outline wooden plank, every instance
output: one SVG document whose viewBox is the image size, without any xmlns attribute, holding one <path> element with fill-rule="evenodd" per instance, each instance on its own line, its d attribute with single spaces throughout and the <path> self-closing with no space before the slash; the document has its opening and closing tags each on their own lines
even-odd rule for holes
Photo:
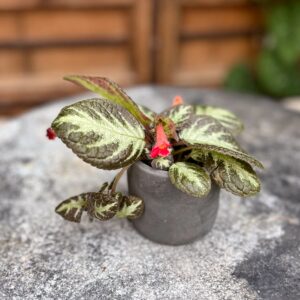
<svg viewBox="0 0 300 300">
<path fill-rule="evenodd" d="M 0 12 L 0 43 L 3 42 L 8 42 L 18 40 L 20 37 L 19 27 L 17 15 L 14 13 L 4 13 Z"/>
<path fill-rule="evenodd" d="M 175 63 L 177 58 L 179 27 L 178 23 L 179 19 L 178 0 L 159 0 L 158 3 L 158 13 L 156 37 L 156 65 L 155 76 L 156 80 L 160 83 L 166 83 L 170 82 L 174 68 Z"/>
<path fill-rule="evenodd" d="M 65 96 L 84 91 L 84 89 L 62 79 L 62 76 L 66 74 L 62 71 L 61 74 L 57 73 L 53 74 L 48 73 L 44 74 L 30 74 L 30 73 L 19 76 L 5 77 L 0 77 L 0 108 L 6 106 L 18 106 L 19 104 L 26 105 L 26 104 L 32 105 L 47 102 L 52 99 Z M 104 73 L 102 73 L 96 68 L 85 74 L 96 75 L 104 75 L 114 80 L 123 86 L 127 86 L 136 82 L 136 76 L 134 72 L 128 70 L 124 71 L 110 69 Z"/>
<path fill-rule="evenodd" d="M 151 61 L 152 60 L 151 49 L 153 41 L 152 38 L 152 23 L 153 11 L 152 0 L 137 0 L 132 12 L 131 23 L 132 32 L 131 55 L 134 67 L 138 75 L 139 82 L 146 82 L 150 80 L 152 75 L 152 67 L 153 65 Z"/>
<path fill-rule="evenodd" d="M 242 37 L 227 39 L 190 41 L 183 43 L 180 47 L 177 70 L 174 72 L 173 83 L 187 85 L 195 85 L 195 84 L 204 86 L 219 85 L 223 80 L 225 75 L 233 64 L 242 61 L 252 61 L 256 56 L 260 45 L 259 41 L 254 38 Z"/>
<path fill-rule="evenodd" d="M 233 63 L 243 60 L 250 61 L 254 58 L 260 45 L 260 37 L 259 33 L 261 24 L 258 20 L 257 11 L 253 6 L 249 6 L 250 1 L 236 0 L 177 0 L 173 1 L 169 0 L 162 0 L 158 2 L 158 31 L 157 29 L 158 43 L 156 57 L 156 80 L 160 83 L 166 83 L 186 85 L 216 86 L 222 82 L 226 73 Z"/>
<path fill-rule="evenodd" d="M 116 6 L 126 6 L 133 5 L 134 2 L 140 0 L 63 0 L 65 1 L 57 0 L 49 0 L 47 1 L 49 6 L 57 6 L 78 7 L 89 7 L 93 6 L 98 7 L 102 7 L 109 6 L 107 7 Z M 45 0 L 40 0 L 41 3 Z"/>
<path fill-rule="evenodd" d="M 180 2 L 180 4 L 187 6 L 200 6 L 198 5 L 205 6 L 223 6 L 223 7 L 235 5 L 244 5 L 253 4 L 253 0 L 179 0 Z"/>
<path fill-rule="evenodd" d="M 23 10 L 28 9 L 51 8 L 69 8 L 76 9 L 96 7 L 114 7 L 112 6 L 126 7 L 130 6 L 136 0 L 67 0 L 61 1 L 63 0 L 30 0 L 0 0 L 0 10 Z"/>
<path fill-rule="evenodd" d="M 260 10 L 254 6 L 234 6 L 232 7 L 217 7 L 213 8 L 209 7 L 191 7 L 183 9 L 181 15 L 181 34 L 187 36 L 195 34 L 209 34 L 216 33 L 220 34 L 230 32 L 250 32 L 262 30 L 262 18 Z"/>
<path fill-rule="evenodd" d="M 98 72 L 103 75 L 109 69 L 124 71 L 130 69 L 130 64 L 128 46 L 125 45 L 116 47 L 114 46 L 100 47 L 84 47 L 49 48 L 28 50 L 28 63 L 30 66 L 32 72 L 43 73 L 52 72 L 79 73 L 86 72 L 90 70 L 99 70 Z"/>
<path fill-rule="evenodd" d="M 7 76 L 11 74 L 19 74 L 23 72 L 24 62 L 24 56 L 22 52 L 18 50 L 6 50 L 0 49 L 0 76 L 5 75 L 3 76 Z"/>
<path fill-rule="evenodd" d="M 18 9 L 31 8 L 39 4 L 39 0 L 1 0 L 0 3 L 0 9 L 3 10 Z"/>
<path fill-rule="evenodd" d="M 259 44 L 254 42 L 253 39 L 245 37 L 241 37 L 237 38 L 228 39 L 208 40 L 202 40 L 185 42 L 180 45 L 180 48 L 178 60 L 178 64 L 179 68 L 188 69 L 196 69 L 202 66 L 223 65 L 231 64 L 243 58 L 250 58 L 256 54 L 256 50 L 258 50 Z"/>
<path fill-rule="evenodd" d="M 72 10 L 60 10 L 52 11 L 50 10 L 25 12 L 20 15 L 23 35 L 22 39 L 26 41 L 43 42 L 76 40 L 75 39 L 85 40 L 98 39 L 124 39 L 128 38 L 129 26 L 128 14 L 127 10 L 121 9 L 108 9 L 104 10 L 86 10 L 82 11 Z"/>
</svg>

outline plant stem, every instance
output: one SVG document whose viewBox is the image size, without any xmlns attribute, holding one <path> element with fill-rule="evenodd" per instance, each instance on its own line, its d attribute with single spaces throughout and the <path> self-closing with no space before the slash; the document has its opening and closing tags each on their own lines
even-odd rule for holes
<svg viewBox="0 0 300 300">
<path fill-rule="evenodd" d="M 195 148 L 192 146 L 188 146 L 190 147 L 183 148 L 173 152 L 173 155 L 176 155 L 193 149 Z"/>
<path fill-rule="evenodd" d="M 120 170 L 118 174 L 117 174 L 113 180 L 113 183 L 111 189 L 111 193 L 114 194 L 118 183 L 124 173 L 131 165 L 129 165 L 125 167 Z"/>
<path fill-rule="evenodd" d="M 181 146 L 186 145 L 186 143 L 182 141 L 179 141 L 172 144 L 174 146 Z"/>
</svg>

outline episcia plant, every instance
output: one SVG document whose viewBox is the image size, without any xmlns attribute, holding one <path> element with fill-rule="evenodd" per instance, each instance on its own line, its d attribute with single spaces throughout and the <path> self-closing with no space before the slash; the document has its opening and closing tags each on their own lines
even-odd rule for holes
<svg viewBox="0 0 300 300">
<path fill-rule="evenodd" d="M 143 106 L 137 104 L 115 83 L 106 78 L 100 77 L 70 76 L 65 79 L 96 93 L 101 97 L 79 101 L 63 108 L 47 131 L 48 138 L 53 139 L 57 136 L 82 160 L 98 168 L 106 170 L 121 169 L 111 183 L 105 182 L 98 191 L 82 193 L 61 202 L 56 208 L 56 212 L 69 221 L 80 222 L 82 214 L 86 212 L 91 219 L 106 220 L 116 217 L 134 219 L 142 215 L 145 205 L 143 200 L 133 195 L 124 195 L 117 191 L 117 185 L 120 178 L 130 166 L 139 160 L 153 168 L 167 171 L 171 182 L 177 189 L 194 197 L 198 201 L 209 193 L 213 181 L 222 188 L 236 195 L 244 197 L 254 195 L 260 191 L 260 182 L 252 167 L 263 168 L 262 164 L 243 150 L 236 141 L 234 136 L 242 131 L 243 125 L 235 115 L 229 111 L 224 109 L 210 106 L 184 104 L 180 96 L 174 97 L 172 107 L 158 114 Z"/>
</svg>

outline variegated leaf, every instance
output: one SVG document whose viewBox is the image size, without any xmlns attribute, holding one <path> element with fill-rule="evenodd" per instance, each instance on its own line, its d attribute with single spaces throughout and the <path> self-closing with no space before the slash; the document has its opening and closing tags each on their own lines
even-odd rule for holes
<svg viewBox="0 0 300 300">
<path fill-rule="evenodd" d="M 194 109 L 192 105 L 187 105 L 181 104 L 183 105 L 177 105 L 167 110 L 162 113 L 162 116 L 165 116 L 171 119 L 175 124 L 177 128 L 181 126 L 185 121 L 189 120 L 194 113 Z"/>
<path fill-rule="evenodd" d="M 204 166 L 206 170 L 210 173 L 217 167 L 216 162 L 213 158 L 211 152 L 204 151 L 199 149 L 193 149 L 190 154 L 190 158 L 202 164 L 200 165 L 203 166 Z"/>
<path fill-rule="evenodd" d="M 233 134 L 237 134 L 241 132 L 242 131 L 244 127 L 242 123 L 235 114 L 225 109 L 211 106 L 201 105 L 195 105 L 195 114 L 198 115 L 205 115 L 210 116 L 216 119 Z"/>
<path fill-rule="evenodd" d="M 81 219 L 82 213 L 85 210 L 89 199 L 93 193 L 84 193 L 67 199 L 62 202 L 56 207 L 55 212 L 62 216 L 66 220 L 79 223 Z"/>
<path fill-rule="evenodd" d="M 69 148 L 87 163 L 102 169 L 117 169 L 128 165 L 137 160 L 142 153 L 145 145 L 145 135 L 144 130 L 140 123 L 126 110 L 122 107 L 104 99 L 91 99 L 78 102 L 62 109 L 57 118 L 53 121 L 52 126 L 56 133 Z"/>
<path fill-rule="evenodd" d="M 212 177 L 220 187 L 236 195 L 244 197 L 253 195 L 257 194 L 260 190 L 260 181 L 255 172 L 249 164 L 245 162 L 236 159 L 216 152 L 202 152 L 197 150 L 193 150 L 191 154 L 192 158 L 203 163 L 206 169 L 210 172 Z"/>
<path fill-rule="evenodd" d="M 118 211 L 119 203 L 118 199 L 117 199 L 108 194 L 97 193 L 93 193 L 91 197 L 88 202 L 87 209 L 88 215 L 93 218 L 103 221 L 110 219 L 115 216 L 116 212 Z"/>
<path fill-rule="evenodd" d="M 211 183 L 209 175 L 207 174 L 205 170 L 195 164 L 191 163 L 183 162 L 177 162 L 170 167 L 169 172 L 169 176 L 172 183 L 180 190 L 192 196 L 197 197 L 202 197 L 208 194 L 211 188 Z"/>
<path fill-rule="evenodd" d="M 68 76 L 64 77 L 64 79 L 84 87 L 89 90 L 94 92 L 100 95 L 100 96 L 121 106 L 127 110 L 139 121 L 145 126 L 150 125 L 151 121 L 139 108 L 137 104 L 131 99 L 119 85 L 112 81 L 107 78 L 103 77 L 81 76 L 74 75 L 72 76 Z"/>
<path fill-rule="evenodd" d="M 216 161 L 218 166 L 212 173 L 213 179 L 217 182 L 219 186 L 234 194 L 244 197 L 248 196 L 252 196 L 256 194 L 260 191 L 261 186 L 260 181 L 255 172 L 250 165 L 242 161 L 216 153 L 212 153 L 212 158 Z"/>
<path fill-rule="evenodd" d="M 123 201 L 119 209 L 119 210 L 116 214 L 117 217 L 122 218 L 135 219 L 139 217 L 143 214 L 144 210 L 144 201 L 140 198 L 133 196 L 127 196 L 129 197 L 123 196 Z"/>
<path fill-rule="evenodd" d="M 121 192 L 117 192 L 110 195 L 120 204 L 123 198 L 123 194 Z"/>
<path fill-rule="evenodd" d="M 242 150 L 230 132 L 223 127 L 218 121 L 211 117 L 207 116 L 195 116 L 191 121 L 190 126 L 186 127 L 179 133 L 179 137 L 185 142 L 189 145 L 193 146 L 202 150 L 209 151 L 213 151 L 221 153 L 244 161 L 250 164 L 258 167 L 263 168 L 262 164 L 257 160 L 253 157 L 249 155 Z"/>
<path fill-rule="evenodd" d="M 151 110 L 147 107 L 142 105 L 137 104 L 138 107 L 141 112 L 150 119 L 152 123 L 153 122 L 156 116 L 156 113 Z"/>
<path fill-rule="evenodd" d="M 168 170 L 172 164 L 173 163 L 173 159 L 172 156 L 168 156 L 170 157 L 159 157 L 153 160 L 152 159 L 151 166 L 155 169 L 164 170 Z"/>
<path fill-rule="evenodd" d="M 219 186 L 236 195 L 244 197 L 248 196 L 252 196 L 256 194 L 260 191 L 260 183 L 259 179 L 254 171 L 249 164 L 232 158 L 229 159 L 226 159 L 219 163 L 218 168 L 215 169 L 212 174 L 212 178 L 216 181 Z"/>
<path fill-rule="evenodd" d="M 108 182 L 104 182 L 100 188 L 99 191 L 101 193 L 105 191 L 105 190 L 109 188 L 109 183 Z"/>
</svg>

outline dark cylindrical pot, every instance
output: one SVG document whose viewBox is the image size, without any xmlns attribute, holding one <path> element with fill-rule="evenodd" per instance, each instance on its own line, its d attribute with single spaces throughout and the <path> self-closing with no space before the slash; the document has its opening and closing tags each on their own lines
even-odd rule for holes
<svg viewBox="0 0 300 300">
<path fill-rule="evenodd" d="M 136 162 L 128 171 L 128 178 L 129 194 L 142 198 L 145 202 L 145 210 L 142 216 L 132 222 L 137 231 L 147 238 L 153 241 L 164 244 L 173 245 L 179 245 L 189 243 L 202 237 L 210 231 L 214 224 L 216 218 L 219 205 L 219 188 L 213 184 L 211 191 L 206 197 L 200 198 L 191 197 L 177 189 L 170 181 L 167 171 L 156 170 L 141 162 Z"/>
</svg>

